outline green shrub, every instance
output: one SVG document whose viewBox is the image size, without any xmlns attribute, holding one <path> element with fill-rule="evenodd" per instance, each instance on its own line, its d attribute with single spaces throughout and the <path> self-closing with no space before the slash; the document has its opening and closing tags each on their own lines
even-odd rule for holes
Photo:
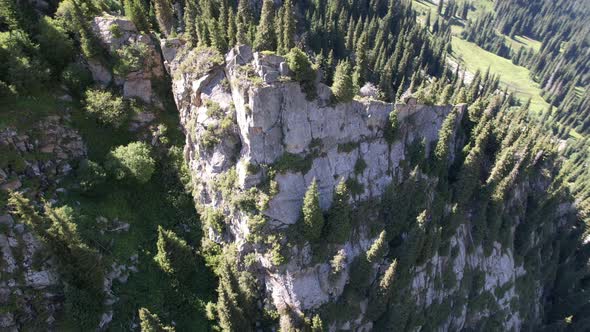
<svg viewBox="0 0 590 332">
<path fill-rule="evenodd" d="M 301 49 L 297 48 L 292 48 L 286 56 L 287 63 L 289 67 L 293 72 L 297 81 L 299 81 L 303 90 L 306 94 L 307 98 L 311 100 L 316 97 L 315 84 L 316 72 L 316 68 L 309 59 L 309 58 Z"/>
<path fill-rule="evenodd" d="M 125 104 L 122 97 L 113 95 L 111 92 L 91 89 L 86 91 L 85 96 L 85 110 L 89 113 L 94 116 L 102 123 L 116 127 L 120 126 L 127 120 L 127 114 Z"/>
<path fill-rule="evenodd" d="M 398 123 L 398 112 L 395 108 L 394 110 L 390 112 L 388 117 L 387 120 L 387 125 L 385 129 L 384 130 L 384 137 L 389 144 L 392 144 L 396 138 L 399 124 Z"/>
<path fill-rule="evenodd" d="M 361 195 L 364 191 L 364 185 L 354 178 L 348 178 L 345 183 L 346 183 L 346 187 L 348 188 L 350 193 L 355 196 Z"/>
<path fill-rule="evenodd" d="M 344 249 L 340 249 L 330 262 L 331 267 L 332 269 L 331 271 L 334 276 L 339 275 L 344 269 L 346 264 L 347 258 L 346 252 Z"/>
<path fill-rule="evenodd" d="M 121 30 L 118 24 L 111 24 L 113 25 L 109 26 L 109 30 L 115 38 L 119 38 L 123 35 L 122 34 Z"/>
<path fill-rule="evenodd" d="M 24 93 L 29 94 L 40 89 L 49 77 L 49 70 L 45 67 L 40 59 L 39 51 L 39 47 L 33 43 L 24 31 L 16 30 L 14 31 L 0 32 L 0 81 L 3 81 L 7 86 L 11 86 L 19 93 Z"/>
<path fill-rule="evenodd" d="M 72 59 L 74 55 L 74 49 L 72 41 L 68 37 L 65 30 L 57 24 L 57 22 L 49 17 L 45 16 L 39 20 L 39 33 L 37 37 L 40 47 L 42 55 L 52 67 L 54 75 L 58 75 Z"/>
<path fill-rule="evenodd" d="M 220 52 L 216 49 L 211 47 L 199 47 L 192 50 L 190 54 L 182 61 L 177 71 L 175 71 L 175 75 L 181 75 L 179 74 L 189 73 L 196 77 L 200 77 L 204 75 L 214 67 L 222 65 L 224 63 L 224 59 Z"/>
<path fill-rule="evenodd" d="M 117 50 L 116 51 L 116 63 L 113 69 L 116 74 L 121 76 L 125 76 L 130 73 L 145 69 L 146 61 L 149 57 L 149 50 L 146 44 L 140 42 L 136 42 L 129 45 L 124 46 Z"/>
<path fill-rule="evenodd" d="M 150 146 L 142 142 L 133 142 L 125 146 L 120 146 L 111 151 L 107 157 L 105 165 L 107 169 L 116 179 L 121 180 L 125 178 L 132 178 L 141 183 L 145 183 L 150 180 L 155 170 L 155 160 L 150 156 L 151 152 Z"/>
<path fill-rule="evenodd" d="M 359 157 L 356 162 L 354 168 L 354 170 L 355 174 L 360 175 L 363 173 L 367 166 L 366 162 L 361 158 L 363 157 Z"/>
<path fill-rule="evenodd" d="M 79 64 L 75 63 L 69 63 L 61 73 L 61 80 L 71 93 L 76 96 L 82 96 L 87 87 L 91 85 L 93 81 L 90 71 L 83 66 Z"/>
<path fill-rule="evenodd" d="M 288 171 L 299 172 L 306 174 L 311 169 L 313 160 L 310 158 L 304 158 L 296 154 L 288 153 L 288 152 L 283 154 L 280 158 L 275 161 L 271 167 L 271 168 L 279 173 L 284 173 Z"/>
<path fill-rule="evenodd" d="M 80 164 L 77 173 L 81 189 L 86 192 L 90 191 L 94 189 L 104 183 L 106 179 L 106 173 L 102 167 L 97 163 L 90 160 L 83 160 Z"/>
<path fill-rule="evenodd" d="M 337 151 L 340 153 L 349 153 L 353 151 L 358 148 L 360 144 L 357 142 L 350 142 L 346 143 L 338 144 Z"/>
</svg>

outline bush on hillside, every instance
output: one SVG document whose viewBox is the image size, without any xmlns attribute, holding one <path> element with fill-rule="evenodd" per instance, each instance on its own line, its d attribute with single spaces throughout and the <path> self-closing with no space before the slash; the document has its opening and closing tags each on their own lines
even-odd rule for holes
<svg viewBox="0 0 590 332">
<path fill-rule="evenodd" d="M 111 92 L 99 90 L 91 89 L 86 91 L 85 96 L 85 100 L 86 104 L 85 108 L 87 112 L 94 116 L 102 123 L 116 127 L 118 127 L 125 122 L 127 115 L 126 108 L 122 97 L 113 95 Z"/>
<path fill-rule="evenodd" d="M 61 80 L 71 93 L 76 96 L 82 96 L 87 87 L 91 85 L 93 81 L 90 71 L 83 66 L 79 64 L 75 63 L 71 63 L 61 72 Z"/>
<path fill-rule="evenodd" d="M 131 178 L 140 183 L 147 183 L 151 178 L 155 170 L 155 160 L 150 156 L 151 152 L 151 148 L 148 144 L 141 142 L 133 142 L 125 146 L 120 146 L 111 151 L 108 156 L 104 167 L 118 180 L 122 180 L 126 178 Z"/>
</svg>

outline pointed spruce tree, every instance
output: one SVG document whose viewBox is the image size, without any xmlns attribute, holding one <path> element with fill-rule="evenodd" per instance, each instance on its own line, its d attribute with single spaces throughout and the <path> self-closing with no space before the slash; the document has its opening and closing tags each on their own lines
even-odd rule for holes
<svg viewBox="0 0 590 332">
<path fill-rule="evenodd" d="M 145 7 L 143 6 L 143 2 L 140 0 L 124 0 L 124 8 L 125 14 L 135 25 L 138 30 L 144 32 L 149 32 L 149 22 Z"/>
<path fill-rule="evenodd" d="M 277 47 L 274 19 L 275 13 L 273 0 L 264 0 L 261 15 L 254 42 L 254 49 L 258 51 L 269 50 L 274 51 Z"/>
<path fill-rule="evenodd" d="M 160 30 L 165 36 L 169 36 L 173 30 L 173 23 L 174 21 L 172 5 L 169 0 L 154 0 L 153 4 L 154 4 L 155 13 L 156 17 Z"/>
<path fill-rule="evenodd" d="M 282 34 L 282 45 L 284 53 L 289 52 L 295 45 L 294 41 L 295 29 L 295 20 L 292 0 L 285 0 L 283 7 L 283 16 L 281 20 L 283 24 L 282 29 L 278 31 Z"/>
<path fill-rule="evenodd" d="M 190 285 L 196 271 L 196 259 L 191 247 L 182 239 L 177 236 L 173 231 L 163 229 L 161 226 L 158 226 L 157 255 L 153 258 L 157 264 L 164 272 L 172 277 L 177 287 L 181 285 Z"/>
<path fill-rule="evenodd" d="M 351 102 L 355 94 L 351 72 L 350 63 L 347 61 L 340 61 L 336 67 L 333 82 L 331 89 L 335 99 L 338 102 Z"/>
<path fill-rule="evenodd" d="M 156 314 L 152 314 L 148 309 L 144 308 L 140 308 L 138 312 L 140 320 L 140 326 L 141 332 L 174 332 L 176 328 L 168 326 L 164 326 L 161 322 L 159 318 Z"/>
<path fill-rule="evenodd" d="M 385 230 L 380 233 L 380 235 L 371 246 L 367 252 L 367 260 L 372 263 L 378 262 L 386 253 L 388 249 L 388 245 L 386 237 L 387 234 Z"/>
<path fill-rule="evenodd" d="M 305 194 L 302 208 L 303 216 L 303 231 L 306 239 L 311 242 L 315 242 L 320 239 L 321 233 L 324 226 L 324 218 L 319 203 L 319 197 L 317 181 L 313 179 Z"/>
<path fill-rule="evenodd" d="M 367 47 L 366 34 L 362 34 L 359 40 L 356 45 L 355 58 L 355 63 L 353 77 L 353 84 L 355 92 L 359 90 L 367 80 L 367 69 L 369 66 L 368 56 L 366 51 Z"/>
<path fill-rule="evenodd" d="M 350 235 L 351 227 L 351 216 L 352 210 L 349 201 L 350 194 L 344 180 L 341 180 L 335 189 L 332 206 L 331 206 L 327 221 L 328 231 L 328 241 L 335 243 L 344 243 Z"/>
</svg>

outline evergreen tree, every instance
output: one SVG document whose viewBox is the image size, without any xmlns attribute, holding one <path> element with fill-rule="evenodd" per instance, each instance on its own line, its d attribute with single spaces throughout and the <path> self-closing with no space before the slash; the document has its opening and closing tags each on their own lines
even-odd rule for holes
<svg viewBox="0 0 590 332">
<path fill-rule="evenodd" d="M 359 90 L 367 80 L 367 69 L 369 65 L 368 62 L 368 57 L 366 51 L 367 46 L 366 39 L 366 34 L 363 34 L 357 44 L 355 54 L 355 64 L 353 76 L 353 86 L 355 92 Z"/>
<path fill-rule="evenodd" d="M 236 27 L 237 25 L 236 38 L 237 44 L 250 44 L 250 38 L 249 33 L 250 27 L 252 23 L 252 15 L 250 9 L 249 0 L 239 0 L 237 12 L 236 17 Z"/>
<path fill-rule="evenodd" d="M 387 234 L 385 230 L 380 233 L 380 235 L 371 246 L 367 252 L 367 260 L 372 263 L 377 263 L 386 253 L 388 249 L 388 245 L 386 237 Z"/>
<path fill-rule="evenodd" d="M 125 14 L 135 25 L 138 30 L 144 32 L 149 32 L 149 23 L 145 8 L 141 0 L 124 0 L 124 6 Z"/>
<path fill-rule="evenodd" d="M 442 171 L 446 170 L 447 162 L 449 160 L 450 152 L 450 146 L 453 135 L 455 129 L 455 125 L 458 115 L 456 109 L 455 109 L 449 113 L 443 122 L 443 123 L 439 132 L 439 138 L 435 147 L 434 154 L 438 164 Z"/>
<path fill-rule="evenodd" d="M 196 258 L 190 246 L 184 240 L 180 238 L 173 232 L 169 230 L 165 230 L 160 225 L 158 227 L 157 253 L 153 259 L 162 270 L 173 278 L 178 288 L 181 285 L 190 285 L 196 271 Z"/>
<path fill-rule="evenodd" d="M 274 0 L 264 0 L 261 15 L 254 42 L 254 49 L 259 51 L 266 50 L 275 50 L 277 47 L 274 19 Z"/>
<path fill-rule="evenodd" d="M 335 189 L 334 194 L 333 201 L 327 220 L 327 227 L 328 241 L 336 243 L 344 243 L 349 237 L 351 229 L 351 207 L 349 203 L 349 193 L 344 180 L 341 180 Z"/>
<path fill-rule="evenodd" d="M 148 309 L 144 308 L 140 308 L 138 312 L 140 320 L 140 326 L 141 332 L 173 332 L 176 330 L 172 327 L 168 326 L 164 326 L 161 322 L 159 318 L 156 314 L 152 314 Z"/>
<path fill-rule="evenodd" d="M 280 31 L 282 34 L 282 44 L 283 52 L 285 53 L 292 49 L 295 45 L 294 41 L 295 31 L 295 23 L 293 7 L 292 0 L 285 0 L 283 4 L 283 16 L 281 20 L 283 24 L 282 28 Z"/>
<path fill-rule="evenodd" d="M 453 86 L 450 84 L 446 84 L 442 92 L 439 97 L 438 102 L 439 105 L 447 105 L 449 104 L 452 97 L 453 91 Z"/>
<path fill-rule="evenodd" d="M 331 87 L 335 100 L 339 102 L 351 102 L 355 94 L 353 82 L 351 75 L 350 65 L 348 61 L 341 61 L 336 67 L 332 87 Z"/>
<path fill-rule="evenodd" d="M 315 242 L 320 239 L 321 233 L 324 226 L 324 219 L 323 214 L 319 205 L 319 197 L 317 181 L 314 179 L 311 183 L 306 192 L 304 198 L 302 210 L 303 214 L 303 231 L 306 239 L 311 242 Z"/>
<path fill-rule="evenodd" d="M 227 22 L 228 28 L 227 33 L 228 45 L 231 47 L 235 46 L 237 42 L 237 31 L 236 20 L 233 11 L 229 11 L 228 18 L 227 17 L 228 23 Z"/>
<path fill-rule="evenodd" d="M 155 14 L 160 30 L 165 36 L 169 36 L 173 31 L 174 18 L 173 13 L 172 5 L 169 0 L 154 0 L 154 4 Z"/>
<path fill-rule="evenodd" d="M 313 316 L 312 321 L 311 328 L 311 332 L 324 332 L 325 330 L 321 318 L 317 314 Z"/>
</svg>

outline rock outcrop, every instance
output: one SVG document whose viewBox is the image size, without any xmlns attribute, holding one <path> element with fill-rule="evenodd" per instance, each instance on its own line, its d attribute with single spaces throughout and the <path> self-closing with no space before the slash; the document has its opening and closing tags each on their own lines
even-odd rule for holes
<svg viewBox="0 0 590 332">
<path fill-rule="evenodd" d="M 0 190 L 7 191 L 19 189 L 25 180 L 38 182 L 37 188 L 41 189 L 57 182 L 72 170 L 71 162 L 83 158 L 86 154 L 86 148 L 78 132 L 67 125 L 63 117 L 53 115 L 48 117 L 33 125 L 32 129 L 26 132 L 19 132 L 13 128 L 6 128 L 0 132 L 0 151 L 3 155 L 2 162 L 0 166 Z"/>
<path fill-rule="evenodd" d="M 148 104 L 161 105 L 153 89 L 153 80 L 163 79 L 164 69 L 159 48 L 150 35 L 140 33 L 132 22 L 126 18 L 115 16 L 99 16 L 94 19 L 92 28 L 104 46 L 118 62 L 115 66 L 115 72 L 113 77 L 110 70 L 97 59 L 88 59 L 88 66 L 93 75 L 94 80 L 105 86 L 114 81 L 115 85 L 123 87 L 123 96 L 127 98 L 136 98 Z"/>
<path fill-rule="evenodd" d="M 174 94 L 187 135 L 186 154 L 193 176 L 197 203 L 202 210 L 215 209 L 226 214 L 228 234 L 218 234 L 211 228 L 209 232 L 211 239 L 236 243 L 242 256 L 254 252 L 263 272 L 258 275 L 267 296 L 280 311 L 286 308 L 298 312 L 313 310 L 340 297 L 348 280 L 348 270 L 355 257 L 367 250 L 375 239 L 370 230 L 361 224 L 356 238 L 341 245 L 346 254 L 345 273 L 335 280 L 331 279 L 329 261 L 313 263 L 310 245 L 304 244 L 289 247 L 286 264 L 273 264 L 268 247 L 253 244 L 249 241 L 253 216 L 231 206 L 237 197 L 256 190 L 269 178 L 269 169 L 278 169 L 271 180 L 276 190 L 263 197 L 268 201 L 259 209 L 267 224 L 266 234 L 283 234 L 300 220 L 303 195 L 314 178 L 318 181 L 321 207 L 327 212 L 331 204 L 334 189 L 341 180 L 356 185 L 352 202 L 359 204 L 379 198 L 390 183 L 401 181 L 410 145 L 422 143 L 427 154 L 438 138 L 439 129 L 447 115 L 456 108 L 459 122 L 465 110 L 464 106 L 435 106 L 419 105 L 411 98 L 407 103 L 394 105 L 367 98 L 340 104 L 332 104 L 330 89 L 320 83 L 317 88 L 319 98 L 308 102 L 298 82 L 293 80 L 284 59 L 279 56 L 252 52 L 247 46 L 239 46 L 230 51 L 223 62 L 211 59 L 214 52 L 199 50 L 188 53 L 180 51 L 175 59 L 170 61 Z M 479 251 L 466 255 L 464 247 L 455 259 L 432 257 L 432 265 L 437 266 L 452 264 L 459 274 L 468 266 L 488 271 L 487 287 L 501 286 L 518 275 L 513 259 L 499 248 L 488 258 Z M 435 275 L 418 266 L 412 284 L 418 304 L 428 306 L 451 293 L 443 291 L 435 292 L 432 282 Z M 388 117 L 394 106 L 398 113 L 399 126 L 394 141 L 387 141 L 386 136 L 391 126 Z M 342 323 L 339 328 L 371 328 L 362 321 L 362 312 L 359 319 Z M 449 322 L 449 326 L 460 328 L 467 326 L 467 318 L 463 317 Z M 220 187 L 231 175 L 235 176 L 234 189 Z M 466 242 L 465 233 L 458 229 L 453 242 Z M 518 327 L 517 316 L 507 327 Z M 226 131 L 216 131 L 224 121 Z M 239 191 L 228 196 L 227 190 Z M 365 215 L 368 220 L 377 216 Z"/>
</svg>

